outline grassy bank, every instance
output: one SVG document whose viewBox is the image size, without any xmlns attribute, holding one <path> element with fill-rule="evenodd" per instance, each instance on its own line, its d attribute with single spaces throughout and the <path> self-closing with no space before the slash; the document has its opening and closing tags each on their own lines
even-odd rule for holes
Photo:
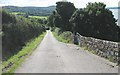
<svg viewBox="0 0 120 75">
<path fill-rule="evenodd" d="M 69 40 L 65 40 L 63 37 L 59 36 L 54 32 L 52 32 L 54 36 L 58 41 L 66 43 L 69 43 Z"/>
<path fill-rule="evenodd" d="M 40 35 L 34 39 L 33 39 L 26 44 L 26 46 L 24 46 L 22 50 L 20 50 L 17 54 L 13 56 L 9 59 L 7 60 L 9 61 L 4 61 L 2 64 L 2 69 L 3 73 L 14 73 L 15 69 L 20 66 L 22 62 L 26 59 L 26 57 L 30 55 L 34 49 L 38 46 L 40 42 L 43 38 L 46 33 L 44 31 L 44 33 Z"/>
</svg>

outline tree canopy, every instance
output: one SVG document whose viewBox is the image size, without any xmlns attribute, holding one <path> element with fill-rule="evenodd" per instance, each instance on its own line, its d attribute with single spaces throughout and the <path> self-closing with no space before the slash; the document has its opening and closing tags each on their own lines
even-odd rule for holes
<svg viewBox="0 0 120 75">
<path fill-rule="evenodd" d="M 53 21 L 55 25 L 55 26 L 60 28 L 64 31 L 69 30 L 71 30 L 72 26 L 72 25 L 69 21 L 69 20 L 76 9 L 73 3 L 64 1 L 61 1 L 56 3 L 57 4 L 56 9 L 57 10 L 53 12 L 53 17 L 54 15 Z"/>
<path fill-rule="evenodd" d="M 74 29 L 82 35 L 86 36 L 90 36 L 98 38 L 107 40 L 111 40 L 118 41 L 118 32 L 119 28 L 116 23 L 117 21 L 114 17 L 112 13 L 112 11 L 109 11 L 111 10 L 104 8 L 107 6 L 103 3 L 99 3 L 101 2 L 97 3 L 96 2 L 94 3 L 87 3 L 89 4 L 85 7 L 87 8 L 76 10 L 75 12 L 72 16 L 70 20 L 74 25 L 75 23 L 75 27 Z"/>
<path fill-rule="evenodd" d="M 93 37 L 106 40 L 115 41 L 120 41 L 119 37 L 118 36 L 120 32 L 120 27 L 116 25 L 117 20 L 114 17 L 113 12 L 108 9 L 107 9 L 105 4 L 100 2 L 96 3 L 98 2 L 92 3 L 88 3 L 86 7 L 85 8 L 77 9 L 75 7 L 73 3 L 64 1 L 60 1 L 62 2 L 57 2 L 56 11 L 54 11 L 52 15 L 48 18 L 52 18 L 47 21 L 52 23 L 50 24 L 54 23 L 53 24 L 52 26 L 59 27 L 61 30 L 66 31 L 79 32 L 81 35 L 89 37 Z"/>
</svg>

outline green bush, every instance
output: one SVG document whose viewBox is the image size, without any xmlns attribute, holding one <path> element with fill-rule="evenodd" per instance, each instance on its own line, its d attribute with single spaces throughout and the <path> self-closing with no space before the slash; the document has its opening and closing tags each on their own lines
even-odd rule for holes
<svg viewBox="0 0 120 75">
<path fill-rule="evenodd" d="M 30 19 L 25 18 L 21 16 L 17 16 L 11 15 L 8 13 L 6 13 L 5 11 L 1 14 L 5 16 L 2 17 L 3 20 L 2 21 L 3 25 L 2 23 L 2 33 L 3 31 L 2 39 L 3 37 L 2 42 L 2 54 L 3 60 L 6 60 L 10 57 L 18 52 L 19 52 L 20 49 L 24 46 L 25 46 L 26 43 L 30 40 L 36 37 L 42 33 L 44 30 L 45 32 L 45 27 L 41 24 L 36 21 L 33 21 Z M 9 19 L 10 18 L 12 18 L 12 19 L 13 20 Z M 15 17 L 13 18 L 11 17 Z"/>
<path fill-rule="evenodd" d="M 59 35 L 61 34 L 61 29 L 59 28 L 55 28 L 54 32 L 55 30 L 55 34 L 56 32 L 58 36 Z"/>
<path fill-rule="evenodd" d="M 60 35 L 62 38 L 66 40 L 70 43 L 74 42 L 73 41 L 73 36 L 72 32 L 68 31 L 66 31 L 61 34 Z"/>
<path fill-rule="evenodd" d="M 110 10 L 106 8 L 106 4 L 99 2 L 100 3 L 94 2 L 96 3 L 88 3 L 88 5 L 83 9 L 79 9 L 75 11 L 70 20 L 71 24 L 72 22 L 74 26 L 73 30 L 74 28 L 74 31 L 78 32 L 82 35 L 88 37 L 92 37 L 100 39 L 105 40 L 111 41 L 118 42 L 120 41 L 118 36 L 119 34 L 119 28 L 120 30 L 119 26 L 117 26 L 116 22 L 118 21 L 115 19 L 113 14 L 111 10 L 110 12 Z"/>
</svg>

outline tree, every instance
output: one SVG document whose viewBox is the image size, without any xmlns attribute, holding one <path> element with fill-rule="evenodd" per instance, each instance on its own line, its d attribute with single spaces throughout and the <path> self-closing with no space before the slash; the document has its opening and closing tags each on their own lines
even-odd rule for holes
<svg viewBox="0 0 120 75">
<path fill-rule="evenodd" d="M 70 24 L 69 20 L 76 9 L 73 3 L 64 1 L 61 1 L 56 3 L 57 4 L 56 9 L 55 18 L 56 26 L 58 22 L 59 24 L 61 21 L 61 24 L 57 26 L 60 27 L 63 31 L 67 30 L 71 30 L 72 26 L 72 24 Z M 60 22 L 59 23 L 59 21 L 60 21 Z"/>
<path fill-rule="evenodd" d="M 79 9 L 75 11 L 70 20 L 71 23 L 73 23 L 73 28 L 74 26 L 73 31 L 78 32 L 82 35 L 85 35 L 83 36 L 88 35 L 90 34 L 89 28 L 90 29 L 88 25 L 90 25 L 86 23 L 89 23 L 88 15 L 87 12 L 84 11 L 84 9 Z"/>
<path fill-rule="evenodd" d="M 13 15 L 8 14 L 5 10 L 0 10 L 0 15 L 1 13 L 3 17 L 2 18 L 2 23 L 16 23 L 16 17 Z M 7 19 L 6 20 L 6 18 L 7 18 Z"/>
<path fill-rule="evenodd" d="M 119 28 L 116 24 L 116 20 L 117 21 L 114 17 L 112 13 L 109 9 L 105 8 L 107 6 L 103 3 L 99 3 L 101 2 L 97 3 L 96 2 L 94 3 L 87 3 L 89 4 L 85 7 L 87 8 L 77 10 L 72 16 L 70 20 L 71 22 L 75 24 L 75 28 L 77 32 L 78 32 L 82 35 L 87 36 L 91 36 L 97 38 L 108 40 L 114 41 L 118 41 L 118 32 Z"/>
</svg>

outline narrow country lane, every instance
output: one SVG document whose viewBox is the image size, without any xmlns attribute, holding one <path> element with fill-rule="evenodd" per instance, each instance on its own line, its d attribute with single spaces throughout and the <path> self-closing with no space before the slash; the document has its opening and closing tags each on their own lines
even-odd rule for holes
<svg viewBox="0 0 120 75">
<path fill-rule="evenodd" d="M 16 69 L 15 73 L 116 73 L 118 72 L 118 68 L 115 66 L 111 66 L 114 65 L 114 64 L 105 59 L 91 53 L 87 51 L 83 50 L 79 47 L 75 45 L 71 44 L 67 44 L 57 41 L 53 35 L 51 31 L 47 31 L 47 33 L 44 38 L 42 42 L 41 43 L 31 55 L 24 61 L 20 67 Z"/>
</svg>

